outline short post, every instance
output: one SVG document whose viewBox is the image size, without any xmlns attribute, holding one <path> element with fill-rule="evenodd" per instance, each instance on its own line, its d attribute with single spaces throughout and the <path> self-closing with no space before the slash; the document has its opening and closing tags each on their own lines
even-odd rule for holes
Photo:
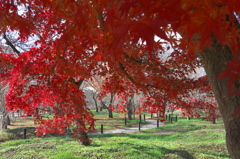
<svg viewBox="0 0 240 159">
<path fill-rule="evenodd" d="M 188 116 L 187 119 L 188 120 L 192 119 Z"/>
<path fill-rule="evenodd" d="M 26 138 L 27 129 L 25 128 L 24 130 L 23 139 L 27 139 Z"/>
<path fill-rule="evenodd" d="M 125 116 L 125 125 L 127 125 L 127 120 Z"/>
<path fill-rule="evenodd" d="M 141 113 L 139 116 L 140 121 L 141 123 Z"/>
<path fill-rule="evenodd" d="M 145 113 L 144 116 L 144 122 L 146 120 L 145 117 Z"/>
<path fill-rule="evenodd" d="M 178 119 L 177 114 L 176 116 L 176 119 L 175 119 L 177 123 Z"/>
<path fill-rule="evenodd" d="M 139 131 L 141 130 L 141 122 L 138 123 Z"/>
<path fill-rule="evenodd" d="M 168 119 L 170 122 L 171 115 L 170 113 L 168 118 L 170 119 Z"/>
<path fill-rule="evenodd" d="M 157 129 L 159 126 L 159 119 L 157 119 Z"/>
<path fill-rule="evenodd" d="M 101 134 L 103 134 L 103 124 L 101 124 Z"/>
<path fill-rule="evenodd" d="M 151 113 L 151 118 L 153 118 L 153 113 Z"/>
<path fill-rule="evenodd" d="M 172 123 L 172 116 L 170 119 L 170 123 Z"/>
</svg>

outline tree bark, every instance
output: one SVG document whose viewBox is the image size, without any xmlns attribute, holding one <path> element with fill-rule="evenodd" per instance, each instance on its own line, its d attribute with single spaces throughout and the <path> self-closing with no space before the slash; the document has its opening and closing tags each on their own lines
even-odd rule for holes
<svg viewBox="0 0 240 159">
<path fill-rule="evenodd" d="M 76 134 L 77 138 L 81 138 L 81 143 L 85 146 L 87 146 L 91 144 L 91 141 L 87 133 L 83 127 L 83 125 L 85 125 L 81 119 L 76 119 L 77 130 Z"/>
<path fill-rule="evenodd" d="M 128 120 L 132 120 L 132 114 L 131 110 L 128 109 L 132 109 L 128 107 L 127 106 L 128 110 Z"/>
<path fill-rule="evenodd" d="M 101 112 L 103 108 L 106 109 L 107 109 L 108 113 L 108 118 L 113 118 L 113 114 L 112 109 L 111 109 L 107 106 L 106 105 L 101 99 L 101 103 L 102 107 L 101 105 L 100 110 Z M 110 105 L 109 104 L 109 106 L 110 106 Z"/>
<path fill-rule="evenodd" d="M 216 118 L 212 118 L 211 123 L 212 124 L 216 124 Z"/>
<path fill-rule="evenodd" d="M 112 91 L 110 94 L 111 99 L 110 97 L 110 103 L 108 109 L 108 118 L 113 118 L 113 112 L 111 106 L 112 108 L 113 102 L 113 98 L 115 95 Z"/>
<path fill-rule="evenodd" d="M 113 98 L 115 95 L 115 94 L 111 92 L 110 95 L 110 101 L 109 106 L 105 106 L 107 105 L 101 100 L 101 103 L 102 107 L 101 106 L 100 111 L 101 111 L 101 108 L 103 108 L 107 109 L 108 111 L 108 118 L 113 118 L 113 112 L 111 108 L 113 104 Z"/>
<path fill-rule="evenodd" d="M 10 121 L 9 112 L 6 118 L 7 124 L 7 125 L 11 125 L 11 119 Z"/>
<path fill-rule="evenodd" d="M 2 129 L 7 129 L 7 125 L 10 125 L 9 116 L 8 115 L 8 111 L 5 107 L 4 105 L 3 109 L 3 113 L 2 124 Z"/>
<path fill-rule="evenodd" d="M 8 85 L 4 86 L 1 84 L 0 85 L 1 87 L 0 92 L 0 96 L 1 100 L 0 104 L 0 108 L 2 108 L 2 115 L 3 113 L 2 122 L 2 129 L 7 129 L 7 125 L 10 125 L 9 111 L 6 109 L 5 102 L 5 96 L 8 89 Z"/>
<path fill-rule="evenodd" d="M 109 107 L 108 110 L 108 118 L 113 118 L 113 112 Z"/>
<path fill-rule="evenodd" d="M 133 96 L 129 99 L 128 103 L 127 108 L 128 119 L 131 120 L 132 120 L 133 110 Z"/>
<path fill-rule="evenodd" d="M 233 57 L 230 48 L 226 46 L 222 46 L 214 37 L 212 39 L 213 43 L 211 47 L 207 47 L 202 54 L 199 53 L 199 57 L 200 57 L 204 65 L 205 70 L 207 74 L 213 91 L 216 99 L 219 105 L 219 108 L 224 122 L 226 133 L 226 142 L 229 154 L 234 159 L 239 159 L 240 157 L 240 114 L 233 118 L 233 115 L 238 107 L 240 106 L 240 95 L 228 96 L 227 97 L 228 90 L 227 86 L 228 82 L 228 78 L 227 78 L 216 80 L 216 78 L 225 68 L 226 70 L 226 65 L 225 65 L 227 61 L 232 60 Z M 236 89 L 240 85 L 236 82 L 233 89 Z"/>
<path fill-rule="evenodd" d="M 98 112 L 98 108 L 97 99 L 98 94 L 97 96 L 96 94 L 97 93 L 93 94 L 92 98 L 93 98 L 95 104 L 95 108 L 96 110 L 94 111 Z M 96 97 L 94 96 L 96 95 Z"/>
</svg>

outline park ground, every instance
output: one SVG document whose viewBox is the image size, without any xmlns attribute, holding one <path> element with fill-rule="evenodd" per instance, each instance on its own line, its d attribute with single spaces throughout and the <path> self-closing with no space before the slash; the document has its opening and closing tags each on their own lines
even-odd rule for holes
<svg viewBox="0 0 240 159">
<path fill-rule="evenodd" d="M 90 135 L 93 143 L 89 146 L 85 146 L 81 145 L 69 135 L 58 136 L 54 135 L 50 135 L 44 138 L 34 136 L 34 127 L 31 123 L 31 119 L 23 119 L 17 120 L 12 124 L 7 131 L 1 132 L 0 141 L 0 159 L 7 159 L 72 159 L 134 159 L 199 159 L 230 159 L 225 144 L 225 133 L 223 123 L 221 119 L 218 119 L 216 124 L 212 124 L 208 121 L 204 121 L 199 118 L 192 118 L 190 121 L 185 118 L 179 118 L 177 122 L 174 120 L 172 124 L 168 123 L 165 125 L 158 128 L 124 134 L 97 134 Z M 99 132 L 100 125 L 104 124 L 104 130 L 116 129 L 120 128 L 137 126 L 139 121 L 137 117 L 132 121 L 128 121 L 126 127 L 124 123 L 124 115 L 115 113 L 114 119 L 107 119 L 105 112 L 96 113 L 96 128 Z M 27 127 L 27 139 L 22 139 L 22 130 Z M 144 120 L 142 124 L 146 124 Z"/>
</svg>

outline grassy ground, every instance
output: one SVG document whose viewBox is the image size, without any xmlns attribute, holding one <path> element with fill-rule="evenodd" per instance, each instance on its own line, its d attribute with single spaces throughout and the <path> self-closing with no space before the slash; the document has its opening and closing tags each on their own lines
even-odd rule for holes
<svg viewBox="0 0 240 159">
<path fill-rule="evenodd" d="M 11 125 L 9 125 L 7 130 L 4 130 L 0 129 L 0 142 L 2 142 L 10 140 L 22 139 L 23 135 L 24 129 L 27 129 L 27 138 L 35 138 L 35 129 L 36 125 L 33 124 L 33 118 L 31 117 L 26 117 L 22 118 L 16 118 L 12 121 Z M 127 120 L 126 126 L 125 123 L 125 118 L 124 114 L 113 112 L 113 118 L 108 119 L 107 116 L 107 110 L 104 110 L 100 112 L 95 112 L 93 111 L 96 121 L 96 132 L 100 132 L 100 128 L 102 123 L 103 125 L 104 131 L 107 130 L 122 128 L 129 127 L 133 127 L 138 126 L 139 118 L 137 115 L 136 118 L 132 120 Z M 55 134 L 46 135 L 49 137 L 52 136 L 56 136 Z M 146 122 L 142 120 L 142 125 L 147 124 Z M 45 115 L 45 117 L 51 118 L 53 116 Z"/>
<path fill-rule="evenodd" d="M 13 118 L 15 119 L 11 121 L 11 125 L 8 125 L 8 129 L 6 130 L 4 130 L 0 129 L 0 142 L 5 142 L 3 141 L 11 140 L 22 139 L 23 137 L 23 132 L 26 127 L 28 134 L 27 132 L 27 137 L 30 138 L 35 137 L 35 128 L 36 126 L 34 125 L 33 118 L 31 117 L 25 117 L 23 118 Z M 0 125 L 1 127 L 1 123 Z"/>
<path fill-rule="evenodd" d="M 182 119 L 172 124 L 168 124 L 159 128 L 127 134 L 118 134 L 108 135 L 104 134 L 98 135 L 92 135 L 91 137 L 93 141 L 91 146 L 83 146 L 69 136 L 65 136 L 45 138 L 39 138 L 11 141 L 5 142 L 0 144 L 0 154 L 2 159 L 34 159 L 92 159 L 149 159 L 226 159 L 230 158 L 227 152 L 225 144 L 225 133 L 223 127 L 222 121 L 217 121 L 217 124 L 213 125 L 200 119 L 192 119 L 190 120 Z"/>
<path fill-rule="evenodd" d="M 125 125 L 125 115 L 120 113 L 113 112 L 113 117 L 115 118 L 107 118 L 107 110 L 102 110 L 104 111 L 96 112 L 93 111 L 96 121 L 96 130 L 99 131 L 102 123 L 104 127 L 104 130 L 119 129 L 119 128 L 132 127 L 137 127 L 138 125 L 139 120 L 139 116 L 136 115 L 132 120 L 128 120 L 127 118 L 127 125 Z M 143 114 L 142 116 L 142 125 L 146 124 L 146 123 L 143 119 Z M 149 117 L 150 117 L 149 113 L 148 116 Z"/>
</svg>

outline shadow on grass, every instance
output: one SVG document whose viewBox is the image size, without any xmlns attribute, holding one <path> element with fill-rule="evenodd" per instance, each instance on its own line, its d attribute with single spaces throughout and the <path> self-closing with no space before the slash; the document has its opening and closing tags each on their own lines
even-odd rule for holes
<svg viewBox="0 0 240 159">
<path fill-rule="evenodd" d="M 154 140 L 161 139 L 163 141 L 167 141 L 172 140 L 170 141 L 179 140 L 178 138 L 177 138 L 179 134 L 148 134 L 150 133 L 146 134 L 131 134 L 119 133 L 117 134 L 89 134 L 90 138 L 94 138 L 101 139 L 112 137 L 127 137 L 136 139 L 141 140 Z"/>
<path fill-rule="evenodd" d="M 187 125 L 182 125 L 178 123 L 174 123 L 176 124 L 169 124 L 165 127 L 161 127 L 155 130 L 164 131 L 169 131 L 178 133 L 181 132 L 179 133 L 194 131 L 206 128 L 206 126 L 204 125 L 193 125 L 195 124 Z"/>
<path fill-rule="evenodd" d="M 4 130 L 5 134 L 4 132 L 3 135 L 0 136 L 0 142 L 3 142 L 13 140 L 17 140 L 24 139 L 24 129 L 26 129 L 26 139 L 41 138 L 41 136 L 36 136 L 36 127 L 19 127 L 17 128 L 16 128 Z M 46 134 L 45 137 L 51 137 L 68 136 L 72 136 L 68 134 L 62 135 L 52 133 L 50 134 Z"/>
<path fill-rule="evenodd" d="M 110 134 L 92 135 L 89 136 L 93 139 L 96 138 L 101 140 L 103 141 L 108 138 L 115 137 L 123 138 L 126 137 L 130 139 L 128 140 L 135 139 L 144 141 L 139 143 L 149 142 L 154 144 L 147 146 L 145 146 L 127 142 L 120 142 L 117 144 L 121 147 L 127 147 L 133 149 L 135 149 L 146 154 L 150 155 L 154 158 L 160 157 L 157 155 L 161 154 L 165 155 L 165 157 L 168 155 L 175 155 L 182 158 L 192 159 L 196 159 L 193 155 L 194 153 L 198 154 L 199 153 L 205 155 L 215 156 L 221 158 L 229 158 L 229 155 L 224 153 L 219 153 L 215 151 L 215 148 L 201 148 L 201 146 L 197 145 L 187 146 L 183 146 L 184 150 L 178 148 L 168 149 L 168 145 L 165 144 L 165 147 L 161 145 L 155 144 L 154 141 L 159 140 L 163 141 L 164 143 L 168 141 L 172 142 L 168 144 L 174 144 L 174 142 L 182 139 L 178 138 L 182 135 L 178 133 L 179 134 Z M 191 150 L 191 154 L 189 153 Z"/>
<path fill-rule="evenodd" d="M 119 145 L 121 146 L 128 147 L 132 147 L 130 148 L 135 149 L 141 152 L 152 156 L 153 157 L 159 157 L 159 154 L 163 155 L 166 154 L 174 154 L 178 156 L 179 157 L 190 159 L 195 159 L 191 154 L 184 150 L 172 150 L 159 146 L 154 146 L 154 148 L 146 146 L 145 146 L 134 144 L 122 142 L 120 142 Z M 153 153 L 153 148 L 155 152 L 156 152 L 158 153 Z"/>
<path fill-rule="evenodd" d="M 1 142 L 9 140 L 23 139 L 24 135 L 24 129 L 26 129 L 26 138 L 31 138 L 36 137 L 36 132 L 35 134 L 36 127 L 19 127 L 21 128 L 16 128 L 4 130 L 5 134 L 4 132 L 4 135 L 0 136 L 0 140 Z"/>
</svg>

